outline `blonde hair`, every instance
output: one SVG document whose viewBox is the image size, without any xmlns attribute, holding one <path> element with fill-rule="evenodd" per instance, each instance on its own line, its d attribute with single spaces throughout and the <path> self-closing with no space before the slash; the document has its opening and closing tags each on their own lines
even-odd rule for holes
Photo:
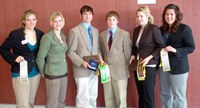
<svg viewBox="0 0 200 108">
<path fill-rule="evenodd" d="M 149 17 L 148 20 L 152 25 L 154 23 L 154 19 L 152 15 L 151 14 L 150 10 L 148 6 L 141 6 L 137 9 L 136 13 L 137 15 L 137 12 L 143 12 Z"/>
<path fill-rule="evenodd" d="M 35 16 L 37 20 L 37 17 L 35 11 L 34 11 L 31 9 L 27 10 L 26 10 L 21 17 L 20 22 L 22 27 L 24 28 L 25 26 L 24 21 L 27 19 L 25 18 L 32 14 L 35 15 Z"/>
<path fill-rule="evenodd" d="M 50 17 L 50 22 L 53 22 L 56 17 L 60 16 L 65 24 L 65 20 L 61 12 L 57 11 L 55 12 L 53 12 Z"/>
</svg>

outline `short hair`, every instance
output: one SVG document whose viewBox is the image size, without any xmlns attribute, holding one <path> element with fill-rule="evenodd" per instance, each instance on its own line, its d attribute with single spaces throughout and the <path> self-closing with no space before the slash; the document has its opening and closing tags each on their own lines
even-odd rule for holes
<svg viewBox="0 0 200 108">
<path fill-rule="evenodd" d="M 29 10 L 24 11 L 22 16 L 21 17 L 20 22 L 22 27 L 25 28 L 25 26 L 24 21 L 27 19 L 25 18 L 32 14 L 35 15 L 35 16 L 37 20 L 37 16 L 35 11 L 31 9 L 27 9 Z"/>
<path fill-rule="evenodd" d="M 106 20 L 110 17 L 114 16 L 118 21 L 119 19 L 119 14 L 115 11 L 109 11 L 106 15 L 105 20 Z"/>
<path fill-rule="evenodd" d="M 62 19 L 64 23 L 65 21 L 65 20 L 61 12 L 57 11 L 56 11 L 52 13 L 50 17 L 50 21 L 53 22 L 56 17 L 60 16 Z"/>
<path fill-rule="evenodd" d="M 82 8 L 80 9 L 80 13 L 81 15 L 85 12 L 92 12 L 92 16 L 93 14 L 93 8 L 87 5 L 86 5 L 82 6 Z"/>
<path fill-rule="evenodd" d="M 165 19 L 165 15 L 167 10 L 170 9 L 174 9 L 174 10 L 176 17 L 175 21 L 172 25 L 170 29 L 170 33 L 171 32 L 175 32 L 178 28 L 180 24 L 182 19 L 183 19 L 183 15 L 180 10 L 178 6 L 174 4 L 168 4 L 164 9 L 163 13 L 162 14 L 162 22 L 163 26 L 162 24 L 162 30 L 165 30 L 163 31 L 168 32 L 169 30 L 169 26 Z"/>
<path fill-rule="evenodd" d="M 148 6 L 140 6 L 136 11 L 136 15 L 138 11 L 139 12 L 143 12 L 148 16 L 149 16 L 148 20 L 152 25 L 154 23 L 154 19 L 152 15 L 151 14 L 150 10 Z"/>
</svg>

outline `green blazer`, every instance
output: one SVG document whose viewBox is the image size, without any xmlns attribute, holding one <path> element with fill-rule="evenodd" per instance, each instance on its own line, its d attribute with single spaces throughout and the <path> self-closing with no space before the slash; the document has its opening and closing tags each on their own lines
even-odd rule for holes
<svg viewBox="0 0 200 108">
<path fill-rule="evenodd" d="M 39 70 L 42 75 L 45 74 L 53 76 L 58 76 L 66 74 L 66 73 L 68 70 L 66 57 L 66 53 L 68 48 L 66 41 L 66 37 L 62 31 L 61 33 L 61 37 L 64 43 L 64 45 L 60 43 L 60 42 L 53 30 L 51 30 L 42 37 L 39 49 L 36 60 L 38 67 Z"/>
</svg>

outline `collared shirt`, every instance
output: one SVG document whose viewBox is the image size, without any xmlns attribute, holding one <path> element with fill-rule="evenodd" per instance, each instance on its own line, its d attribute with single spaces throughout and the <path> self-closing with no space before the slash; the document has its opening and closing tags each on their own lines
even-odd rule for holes
<svg viewBox="0 0 200 108">
<path fill-rule="evenodd" d="M 89 26 L 90 27 L 92 31 L 92 26 L 90 25 L 88 25 L 84 22 L 82 22 L 82 24 L 86 31 L 88 40 L 89 42 L 90 50 L 92 50 L 92 43 L 90 39 L 90 38 L 88 31 Z"/>
<path fill-rule="evenodd" d="M 110 35 L 109 31 L 112 31 L 113 35 L 112 36 L 112 40 L 113 40 L 115 35 L 114 35 L 118 27 L 117 25 L 116 27 L 115 27 L 112 29 L 108 29 L 107 32 L 107 42 L 109 39 Z"/>
</svg>

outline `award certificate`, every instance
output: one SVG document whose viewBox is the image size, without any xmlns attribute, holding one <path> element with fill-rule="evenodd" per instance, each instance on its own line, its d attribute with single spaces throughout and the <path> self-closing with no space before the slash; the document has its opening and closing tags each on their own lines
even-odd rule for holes
<svg viewBox="0 0 200 108">
<path fill-rule="evenodd" d="M 20 82 L 23 83 L 28 83 L 28 70 L 27 61 L 26 60 L 22 60 L 24 61 L 20 62 Z"/>
<path fill-rule="evenodd" d="M 167 53 L 163 48 L 160 53 L 162 66 L 163 72 L 166 72 L 171 70 L 170 67 L 169 59 L 168 55 L 168 51 Z"/>
<path fill-rule="evenodd" d="M 142 60 L 142 59 L 138 61 L 137 68 L 137 77 L 139 81 L 141 81 L 145 80 L 146 76 L 146 72 L 145 65 L 144 66 L 142 62 L 141 64 Z"/>
</svg>

